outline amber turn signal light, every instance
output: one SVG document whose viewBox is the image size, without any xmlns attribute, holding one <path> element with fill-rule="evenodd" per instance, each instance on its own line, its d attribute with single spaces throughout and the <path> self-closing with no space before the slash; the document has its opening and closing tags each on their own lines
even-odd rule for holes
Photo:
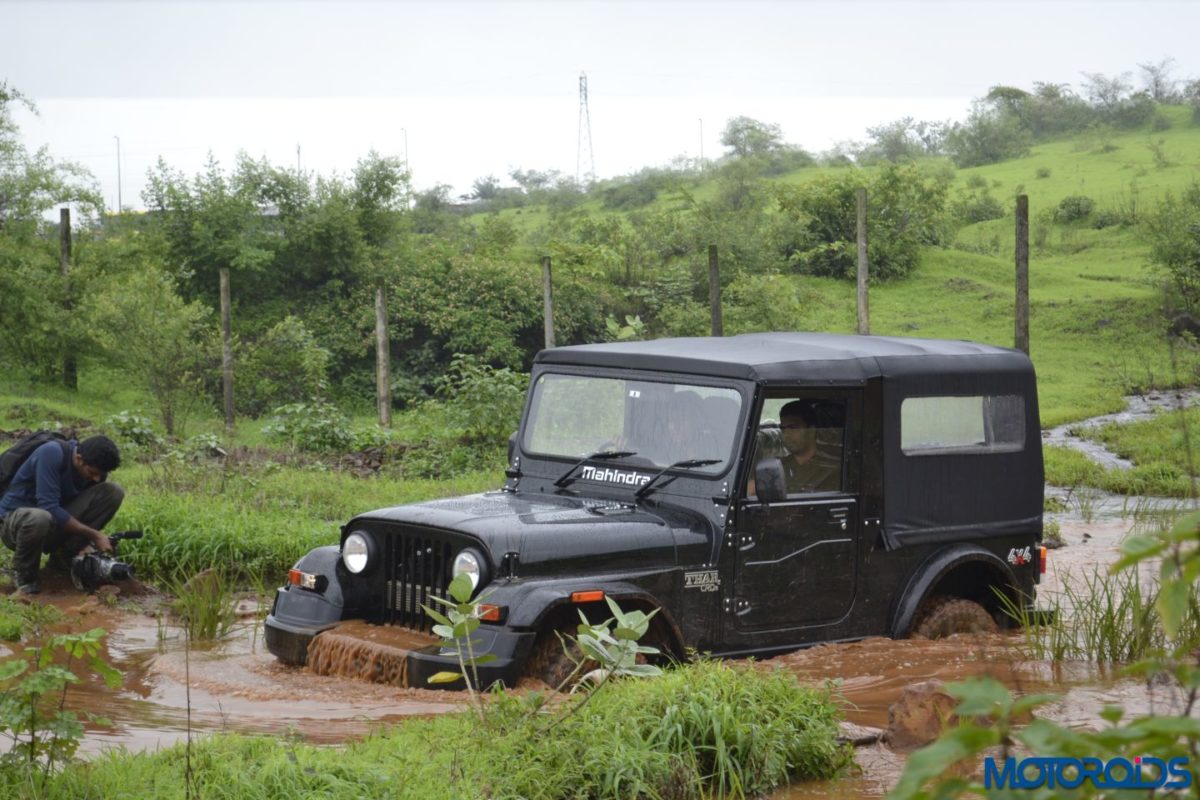
<svg viewBox="0 0 1200 800">
<path fill-rule="evenodd" d="M 502 623 L 506 615 L 507 608 L 491 604 L 480 604 L 479 609 L 479 618 L 485 622 Z"/>
<path fill-rule="evenodd" d="M 1048 556 L 1048 549 L 1043 546 L 1039 548 L 1039 574 L 1044 574 L 1047 572 Z"/>
<path fill-rule="evenodd" d="M 573 592 L 571 595 L 571 602 L 576 604 L 583 603 L 594 602 L 602 600 L 605 595 L 603 590 L 592 590 L 586 591 Z"/>
</svg>

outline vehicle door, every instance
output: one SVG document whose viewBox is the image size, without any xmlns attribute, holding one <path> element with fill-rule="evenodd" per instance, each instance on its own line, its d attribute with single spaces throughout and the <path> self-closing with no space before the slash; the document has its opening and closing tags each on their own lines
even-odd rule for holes
<svg viewBox="0 0 1200 800">
<path fill-rule="evenodd" d="M 748 631 L 778 630 L 835 623 L 846 616 L 854 602 L 857 582 L 857 541 L 860 507 L 857 492 L 861 446 L 862 396 L 858 390 L 796 390 L 768 394 L 762 401 L 747 484 L 736 527 L 735 594 L 732 608 L 738 629 Z M 767 503 L 757 497 L 755 482 L 756 464 L 774 458 L 776 476 L 782 472 L 786 485 L 786 497 Z"/>
</svg>

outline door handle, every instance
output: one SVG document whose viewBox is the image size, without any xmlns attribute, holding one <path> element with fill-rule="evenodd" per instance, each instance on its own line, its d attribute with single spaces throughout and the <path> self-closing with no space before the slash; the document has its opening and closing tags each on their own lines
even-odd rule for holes
<svg viewBox="0 0 1200 800">
<path fill-rule="evenodd" d="M 829 510 L 829 519 L 832 524 L 839 526 L 842 531 L 847 530 L 848 526 L 849 509 L 845 508 L 835 508 Z"/>
</svg>

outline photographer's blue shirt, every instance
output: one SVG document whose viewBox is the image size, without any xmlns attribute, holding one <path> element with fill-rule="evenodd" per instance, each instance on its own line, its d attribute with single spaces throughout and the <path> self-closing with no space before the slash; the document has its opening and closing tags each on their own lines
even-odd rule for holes
<svg viewBox="0 0 1200 800">
<path fill-rule="evenodd" d="M 75 484 L 76 472 L 73 467 L 73 457 L 78 442 L 71 440 L 65 449 L 59 441 L 47 442 L 36 449 L 18 469 L 0 503 L 0 520 L 19 508 L 38 508 L 48 511 L 61 529 L 71 516 L 64 508 L 81 490 Z"/>
</svg>

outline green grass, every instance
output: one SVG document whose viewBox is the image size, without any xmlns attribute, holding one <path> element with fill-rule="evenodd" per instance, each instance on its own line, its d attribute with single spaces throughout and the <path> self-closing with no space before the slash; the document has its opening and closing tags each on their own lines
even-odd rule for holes
<svg viewBox="0 0 1200 800">
<path fill-rule="evenodd" d="M 1188 601 L 1193 610 L 1174 639 L 1167 637 L 1155 606 L 1159 592 L 1159 584 L 1139 577 L 1137 569 L 1128 569 L 1114 574 L 1099 570 L 1079 576 L 1066 576 L 1061 594 L 1040 593 L 1039 601 L 1052 615 L 1051 621 L 1043 625 L 1032 624 L 1028 608 L 1018 608 L 1005 598 L 1006 610 L 1022 627 L 1024 657 L 1040 661 L 1086 661 L 1104 664 L 1129 664 L 1158 653 L 1167 652 L 1178 643 L 1195 642 L 1200 634 L 1200 618 L 1194 612 L 1200 605 L 1197 589 L 1193 584 Z"/>
<path fill-rule="evenodd" d="M 838 710 L 827 691 L 800 686 L 793 675 L 703 661 L 670 671 L 658 680 L 615 682 L 551 731 L 544 715 L 530 715 L 527 701 L 512 695 L 493 697 L 486 726 L 471 712 L 418 719 L 340 748 L 315 747 L 280 737 L 210 736 L 193 746 L 192 761 L 197 797 L 257 798 L 348 797 L 373 798 L 589 798 L 674 797 L 755 797 L 789 781 L 830 778 L 848 766 L 850 752 L 836 743 Z M 42 798 L 185 798 L 185 751 L 182 745 L 161 752 L 137 754 L 115 751 L 51 777 Z M 32 797 L 17 768 L 0 769 L 0 796 Z"/>
<path fill-rule="evenodd" d="M 340 526 L 356 514 L 374 509 L 443 496 L 463 494 L 499 487 L 503 480 L 498 472 L 474 472 L 442 480 L 404 480 L 387 476 L 360 478 L 318 465 L 305 468 L 286 468 L 269 465 L 227 470 L 219 465 L 133 465 L 113 474 L 127 490 L 127 499 L 109 529 L 142 529 L 147 533 L 144 539 L 123 544 L 120 553 L 145 577 L 160 579 L 177 575 L 188 575 L 211 568 L 252 581 L 259 577 L 282 576 L 299 557 L 314 547 L 338 543 Z"/>
</svg>

